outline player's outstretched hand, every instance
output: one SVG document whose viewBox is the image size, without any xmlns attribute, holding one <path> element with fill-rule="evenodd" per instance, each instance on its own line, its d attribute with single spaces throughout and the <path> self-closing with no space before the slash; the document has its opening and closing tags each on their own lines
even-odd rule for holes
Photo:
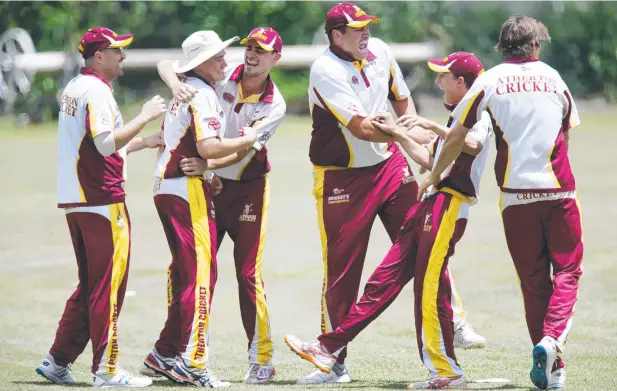
<svg viewBox="0 0 617 391">
<path fill-rule="evenodd" d="M 390 113 L 380 113 L 369 117 L 371 124 L 386 134 L 393 136 L 398 136 L 400 133 L 400 129 L 398 129 L 394 120 Z"/>
<path fill-rule="evenodd" d="M 184 174 L 188 176 L 202 176 L 207 169 L 208 165 L 206 160 L 199 158 L 191 157 L 193 158 L 185 158 L 180 161 L 180 167 Z"/>
<path fill-rule="evenodd" d="M 428 130 L 431 130 L 433 126 L 433 121 L 417 115 L 406 114 L 398 118 L 397 122 L 396 120 L 397 125 L 410 129 L 416 126 L 421 127 Z"/>
<path fill-rule="evenodd" d="M 183 103 L 189 103 L 197 93 L 197 89 L 192 86 L 182 82 L 179 82 L 174 84 L 172 88 L 172 94 L 175 99 Z"/>
<path fill-rule="evenodd" d="M 150 136 L 144 137 L 143 140 L 144 143 L 147 148 L 155 148 L 164 145 L 163 137 L 163 133 L 164 132 L 160 131 Z"/>
<path fill-rule="evenodd" d="M 439 177 L 435 177 L 435 175 L 431 172 L 426 176 L 422 182 L 419 187 L 417 198 L 419 201 L 431 185 L 435 185 L 440 182 L 439 181 Z"/>
<path fill-rule="evenodd" d="M 166 104 L 164 99 L 158 95 L 156 95 L 142 106 L 141 115 L 145 117 L 148 122 L 149 122 L 161 116 L 166 110 Z"/>
</svg>

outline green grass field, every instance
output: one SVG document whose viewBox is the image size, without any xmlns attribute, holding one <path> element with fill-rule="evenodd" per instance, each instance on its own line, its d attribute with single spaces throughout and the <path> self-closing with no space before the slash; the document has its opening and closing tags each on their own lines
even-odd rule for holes
<svg viewBox="0 0 617 391">
<path fill-rule="evenodd" d="M 0 118 L 0 175 L 3 179 L 0 208 L 0 390 L 60 390 L 33 372 L 43 356 L 49 351 L 63 306 L 77 283 L 76 265 L 63 213 L 56 208 L 56 124 L 15 129 L 10 118 Z M 314 369 L 287 349 L 282 336 L 291 333 L 310 339 L 318 335 L 322 270 L 321 253 L 312 188 L 312 174 L 307 155 L 311 128 L 307 118 L 287 118 L 270 143 L 272 196 L 265 256 L 264 274 L 275 347 L 276 379 L 264 388 L 275 390 L 300 388 L 294 381 Z M 617 289 L 615 284 L 617 239 L 615 195 L 617 191 L 617 175 L 614 170 L 617 113 L 583 114 L 583 125 L 571 133 L 571 156 L 584 213 L 585 267 L 575 319 L 566 354 L 569 390 L 617 390 Z M 470 224 L 450 264 L 471 323 L 489 340 L 485 350 L 458 352 L 458 358 L 469 379 L 510 378 L 511 383 L 497 385 L 470 383 L 470 389 L 517 390 L 534 389 L 528 378 L 532 347 L 526 330 L 521 294 L 505 242 L 498 207 L 498 195 L 490 162 L 484 175 L 481 202 L 472 209 Z M 166 270 L 171 256 L 151 197 L 154 151 L 145 151 L 129 156 L 128 205 L 133 226 L 132 259 L 128 289 L 135 294 L 126 298 L 119 324 L 121 363 L 127 370 L 136 371 L 161 330 L 166 314 Z M 353 382 L 343 388 L 374 389 L 403 389 L 411 381 L 425 379 L 426 373 L 417 352 L 413 322 L 412 291 L 408 285 L 396 302 L 350 345 L 348 364 Z M 230 240 L 226 239 L 219 253 L 219 278 L 215 292 L 210 332 L 211 365 L 218 377 L 232 381 L 235 389 L 249 388 L 241 382 L 246 366 L 246 341 L 241 322 Z M 374 227 L 364 273 L 366 279 L 391 245 L 379 221 Z M 91 351 L 89 346 L 73 367 L 78 387 L 90 387 Z M 167 389 L 174 385 L 166 381 L 157 381 L 154 388 Z"/>
</svg>

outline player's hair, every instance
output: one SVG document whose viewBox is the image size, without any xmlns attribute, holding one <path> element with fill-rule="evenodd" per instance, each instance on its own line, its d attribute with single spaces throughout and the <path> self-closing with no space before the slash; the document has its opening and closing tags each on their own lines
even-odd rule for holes
<svg viewBox="0 0 617 391">
<path fill-rule="evenodd" d="M 541 41 L 552 42 L 547 28 L 543 23 L 529 16 L 512 16 L 503 24 L 500 33 L 498 42 L 494 49 L 498 52 L 500 52 L 507 58 L 525 58 L 531 56 L 535 47 L 540 45 Z"/>
<path fill-rule="evenodd" d="M 342 33 L 343 35 L 346 31 L 347 27 L 346 25 L 341 25 L 343 26 L 336 27 L 333 29 L 325 32 L 331 45 L 333 42 L 332 31 L 336 30 Z"/>
<path fill-rule="evenodd" d="M 459 77 L 463 77 L 464 80 L 467 88 L 470 89 L 477 77 L 475 74 L 471 73 L 463 73 L 459 74 L 455 72 L 452 72 L 452 74 L 456 80 Z"/>
</svg>

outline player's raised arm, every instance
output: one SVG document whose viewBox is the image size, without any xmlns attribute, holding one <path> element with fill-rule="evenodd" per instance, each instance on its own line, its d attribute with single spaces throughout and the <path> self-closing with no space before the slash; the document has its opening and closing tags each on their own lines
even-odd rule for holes
<svg viewBox="0 0 617 391">
<path fill-rule="evenodd" d="M 157 65 L 157 70 L 162 80 L 171 90 L 174 98 L 183 103 L 189 103 L 198 91 L 190 85 L 183 83 L 181 78 L 179 78 L 173 67 L 174 61 L 170 60 L 161 60 Z"/>
</svg>

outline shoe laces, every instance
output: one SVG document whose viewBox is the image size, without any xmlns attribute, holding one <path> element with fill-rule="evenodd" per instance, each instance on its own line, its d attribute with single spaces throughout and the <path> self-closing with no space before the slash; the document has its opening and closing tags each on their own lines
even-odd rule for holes
<svg viewBox="0 0 617 391">
<path fill-rule="evenodd" d="M 249 374 L 255 376 L 257 376 L 259 372 L 260 366 L 256 363 L 253 363 L 249 364 Z"/>
</svg>

